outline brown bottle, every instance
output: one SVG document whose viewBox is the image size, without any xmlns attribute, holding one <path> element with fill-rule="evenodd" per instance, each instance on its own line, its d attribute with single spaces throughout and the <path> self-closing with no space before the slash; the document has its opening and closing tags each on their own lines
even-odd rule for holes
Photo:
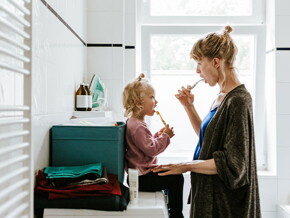
<svg viewBox="0 0 290 218">
<path fill-rule="evenodd" d="M 85 88 L 87 92 L 87 97 L 88 105 L 88 109 L 86 110 L 91 111 L 92 109 L 92 94 L 90 89 L 89 88 L 88 83 L 87 85 L 86 83 Z"/>
<path fill-rule="evenodd" d="M 87 111 L 88 107 L 87 94 L 88 94 L 83 83 L 82 83 L 76 93 L 76 110 L 79 111 Z"/>
</svg>

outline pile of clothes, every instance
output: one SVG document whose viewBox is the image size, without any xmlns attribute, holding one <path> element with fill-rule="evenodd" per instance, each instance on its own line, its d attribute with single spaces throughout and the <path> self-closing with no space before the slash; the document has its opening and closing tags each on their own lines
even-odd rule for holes
<svg viewBox="0 0 290 218">
<path fill-rule="evenodd" d="M 51 166 L 39 171 L 36 177 L 36 183 L 35 192 L 45 196 L 49 199 L 66 198 L 73 198 L 91 196 L 103 196 L 118 195 L 122 195 L 120 187 L 118 180 L 117 175 L 111 174 L 107 174 L 106 169 L 107 168 L 103 168 L 101 163 L 96 163 L 82 166 L 62 166 L 64 167 Z"/>
<path fill-rule="evenodd" d="M 105 167 L 104 168 L 100 162 L 81 166 L 53 166 L 47 167 L 42 170 L 39 170 L 36 176 L 35 197 L 35 209 L 52 208 L 63 208 L 86 209 L 91 209 L 115 211 L 119 211 L 126 210 L 129 199 L 128 188 L 118 181 L 117 175 L 108 173 Z"/>
</svg>

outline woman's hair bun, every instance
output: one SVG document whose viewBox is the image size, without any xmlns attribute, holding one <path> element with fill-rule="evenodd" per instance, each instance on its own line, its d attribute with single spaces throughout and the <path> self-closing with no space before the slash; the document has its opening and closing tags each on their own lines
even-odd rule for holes
<svg viewBox="0 0 290 218">
<path fill-rule="evenodd" d="M 137 78 L 136 80 L 139 81 L 141 81 L 142 78 L 145 78 L 145 74 L 143 73 L 141 73 Z"/>
<path fill-rule="evenodd" d="M 229 33 L 232 32 L 232 27 L 228 25 L 226 26 L 225 27 L 225 32 Z"/>
</svg>

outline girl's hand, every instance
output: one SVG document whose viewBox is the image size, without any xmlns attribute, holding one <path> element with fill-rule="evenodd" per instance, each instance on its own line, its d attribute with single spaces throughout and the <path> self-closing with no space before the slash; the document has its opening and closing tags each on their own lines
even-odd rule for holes
<svg viewBox="0 0 290 218">
<path fill-rule="evenodd" d="M 186 89 L 182 86 L 182 88 L 178 90 L 178 94 L 175 95 L 175 96 L 184 107 L 186 107 L 192 105 L 194 101 L 194 96 L 190 91 L 191 86 L 188 85 Z"/>
<path fill-rule="evenodd" d="M 175 135 L 173 129 L 173 127 L 170 128 L 168 124 L 165 126 L 165 128 L 163 132 L 169 135 L 170 139 L 171 138 Z"/>
<path fill-rule="evenodd" d="M 174 175 L 181 174 L 187 172 L 186 168 L 185 170 L 185 165 L 182 163 L 178 163 L 180 164 L 172 164 L 164 165 L 160 165 L 152 169 L 152 170 L 154 173 L 158 173 L 159 176 Z"/>
<path fill-rule="evenodd" d="M 157 137 L 158 137 L 163 134 L 163 133 L 166 128 L 164 127 L 157 132 Z"/>
</svg>

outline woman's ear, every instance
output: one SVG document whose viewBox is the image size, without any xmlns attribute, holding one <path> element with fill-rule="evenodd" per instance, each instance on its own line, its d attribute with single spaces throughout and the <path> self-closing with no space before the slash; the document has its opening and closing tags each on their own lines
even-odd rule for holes
<svg viewBox="0 0 290 218">
<path fill-rule="evenodd" d="M 213 60 L 213 64 L 216 69 L 218 69 L 220 67 L 221 63 L 221 59 L 217 58 L 214 58 Z"/>
</svg>

